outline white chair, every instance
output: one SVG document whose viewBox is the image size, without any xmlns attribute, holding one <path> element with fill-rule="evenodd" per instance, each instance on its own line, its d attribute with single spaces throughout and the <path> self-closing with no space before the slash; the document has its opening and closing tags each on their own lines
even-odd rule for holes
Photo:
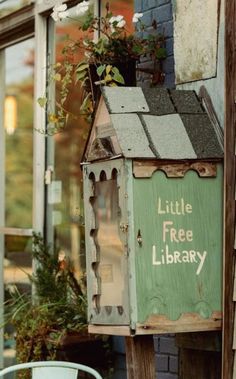
<svg viewBox="0 0 236 379">
<path fill-rule="evenodd" d="M 94 378 L 98 379 L 102 379 L 101 375 L 95 370 L 87 366 L 80 364 L 63 361 L 41 361 L 37 362 L 33 362 L 18 364 L 5 368 L 0 371 L 0 378 L 7 374 L 13 372 L 20 370 L 31 368 L 32 370 L 32 379 L 75 379 L 79 378 L 78 373 L 79 371 L 84 372 L 91 374 Z"/>
</svg>

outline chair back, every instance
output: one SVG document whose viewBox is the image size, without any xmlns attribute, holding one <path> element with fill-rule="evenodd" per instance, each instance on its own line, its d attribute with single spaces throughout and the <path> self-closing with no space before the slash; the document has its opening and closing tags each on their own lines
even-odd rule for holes
<svg viewBox="0 0 236 379">
<path fill-rule="evenodd" d="M 55 379 L 77 379 L 78 375 L 78 370 L 70 368 L 54 367 L 37 367 L 32 369 L 32 379 Z"/>
<path fill-rule="evenodd" d="M 19 364 L 8 367 L 0 371 L 0 378 L 9 373 L 25 369 L 32 369 L 32 379 L 75 379 L 79 378 L 78 372 L 86 372 L 93 376 L 94 378 L 98 379 L 102 379 L 101 375 L 97 371 L 90 367 L 80 364 L 70 362 L 58 361 L 42 361 L 38 362 L 32 362 Z"/>
</svg>

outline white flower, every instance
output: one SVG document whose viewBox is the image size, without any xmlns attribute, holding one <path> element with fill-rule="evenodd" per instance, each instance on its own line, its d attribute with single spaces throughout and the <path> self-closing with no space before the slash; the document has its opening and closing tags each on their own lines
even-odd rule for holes
<svg viewBox="0 0 236 379">
<path fill-rule="evenodd" d="M 143 13 L 135 13 L 133 16 L 132 21 L 133 23 L 137 23 L 142 16 L 143 18 Z"/>
<path fill-rule="evenodd" d="M 68 17 L 69 15 L 69 11 L 67 9 L 67 4 L 56 4 L 53 9 L 51 16 L 55 22 L 56 22 L 63 19 Z"/>
<path fill-rule="evenodd" d="M 123 15 L 120 15 L 116 16 L 112 16 L 109 21 L 109 22 L 111 26 L 111 28 L 113 32 L 115 31 L 114 26 L 119 28 L 123 28 L 125 26 L 126 22 Z M 114 22 L 115 24 L 113 27 Z"/>
<path fill-rule="evenodd" d="M 122 21 L 118 22 L 117 26 L 118 28 L 122 28 L 126 25 L 126 21 L 124 20 L 120 20 Z"/>
<path fill-rule="evenodd" d="M 88 11 L 89 7 L 89 1 L 85 1 L 85 0 L 83 1 L 76 6 L 76 15 L 79 16 L 83 15 L 84 14 Z"/>
</svg>

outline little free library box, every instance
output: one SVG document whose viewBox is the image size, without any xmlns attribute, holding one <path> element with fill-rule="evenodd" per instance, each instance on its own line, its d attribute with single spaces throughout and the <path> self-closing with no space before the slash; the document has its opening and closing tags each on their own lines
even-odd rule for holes
<svg viewBox="0 0 236 379">
<path fill-rule="evenodd" d="M 104 87 L 87 144 L 83 160 L 85 213 L 89 332 L 126 335 L 214 330 L 221 329 L 222 255 L 222 195 L 223 175 L 222 170 L 223 150 L 219 132 L 212 123 L 197 95 L 192 91 L 157 89 L 143 89 L 136 87 Z"/>
</svg>

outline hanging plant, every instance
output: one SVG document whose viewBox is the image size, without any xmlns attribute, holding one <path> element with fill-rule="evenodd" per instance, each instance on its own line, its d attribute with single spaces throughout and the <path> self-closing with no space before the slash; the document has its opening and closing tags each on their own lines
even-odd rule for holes
<svg viewBox="0 0 236 379">
<path fill-rule="evenodd" d="M 75 16 L 83 16 L 81 23 L 78 19 L 78 28 L 81 33 L 81 37 L 76 40 L 68 39 L 62 51 L 63 60 L 54 64 L 49 75 L 50 79 L 60 85 L 60 99 L 56 105 L 56 111 L 51 112 L 47 97 L 42 97 L 38 99 L 39 105 L 47 108 L 48 122 L 48 128 L 47 133 L 52 134 L 61 130 L 66 124 L 71 114 L 64 107 L 70 91 L 70 86 L 79 82 L 83 92 L 83 98 L 80 113 L 90 119 L 99 93 L 99 87 L 106 85 L 110 86 L 125 85 L 136 85 L 129 82 L 129 76 L 125 77 L 125 71 L 127 71 L 127 63 L 132 62 L 134 69 L 137 62 L 143 57 L 148 57 L 153 61 L 155 78 L 160 77 L 159 84 L 163 79 L 162 66 L 158 63 L 162 62 L 166 57 L 165 38 L 163 34 L 157 33 L 157 23 L 153 20 L 153 28 L 156 32 L 155 34 L 148 34 L 146 26 L 142 21 L 143 13 L 135 13 L 132 20 L 136 27 L 135 33 L 129 33 L 126 27 L 126 21 L 123 15 L 114 15 L 110 9 L 109 3 L 106 4 L 106 12 L 104 16 L 98 17 L 94 17 L 90 7 L 90 1 L 81 1 L 73 10 L 67 9 L 67 4 L 61 4 L 54 7 L 51 15 L 55 22 Z M 93 39 L 94 33 L 98 33 L 98 39 Z M 82 51 L 83 53 L 82 59 L 77 60 Z M 139 37 L 140 34 L 145 36 L 143 38 Z M 158 80 L 155 80 L 155 84 L 158 84 Z"/>
</svg>

